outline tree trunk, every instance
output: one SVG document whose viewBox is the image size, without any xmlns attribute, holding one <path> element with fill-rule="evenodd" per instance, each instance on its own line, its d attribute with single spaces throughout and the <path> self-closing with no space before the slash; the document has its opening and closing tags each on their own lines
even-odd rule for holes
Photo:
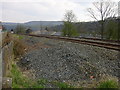
<svg viewBox="0 0 120 90">
<path fill-rule="evenodd" d="M 118 19 L 118 42 L 120 39 L 120 16 Z"/>
<path fill-rule="evenodd" d="M 101 21 L 101 39 L 103 39 L 103 35 L 104 27 L 104 21 Z"/>
</svg>

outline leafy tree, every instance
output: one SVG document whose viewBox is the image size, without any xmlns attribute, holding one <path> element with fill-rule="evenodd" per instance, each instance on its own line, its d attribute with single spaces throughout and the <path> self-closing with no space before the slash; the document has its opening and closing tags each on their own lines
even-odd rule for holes
<svg viewBox="0 0 120 90">
<path fill-rule="evenodd" d="M 119 40 L 118 39 L 118 23 L 116 19 L 112 19 L 107 22 L 109 23 L 107 23 L 105 28 L 106 30 L 105 34 L 107 39 Z"/>
<path fill-rule="evenodd" d="M 78 34 L 76 29 L 73 23 L 76 21 L 76 17 L 72 10 L 68 10 L 68 12 L 67 10 L 64 16 L 64 26 L 62 31 L 62 35 L 65 36 L 69 36 L 69 37 L 73 36 L 77 36 Z"/>
<path fill-rule="evenodd" d="M 24 25 L 20 24 L 18 24 L 15 29 L 15 33 L 20 34 L 21 34 L 25 33 L 25 29 Z"/>
<path fill-rule="evenodd" d="M 118 40 L 120 40 L 120 15 L 117 20 L 118 22 Z M 120 3 L 119 2 L 119 4 L 120 4 Z M 120 9 L 120 8 L 119 7 L 119 9 Z"/>
<path fill-rule="evenodd" d="M 66 22 L 64 22 L 64 27 L 62 31 L 63 32 L 63 36 L 69 36 L 69 37 L 73 36 L 77 36 L 78 35 L 77 31 L 72 23 Z"/>
</svg>

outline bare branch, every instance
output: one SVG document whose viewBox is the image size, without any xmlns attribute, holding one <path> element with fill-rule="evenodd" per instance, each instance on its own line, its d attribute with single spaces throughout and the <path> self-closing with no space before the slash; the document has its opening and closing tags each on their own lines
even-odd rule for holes
<svg viewBox="0 0 120 90">
<path fill-rule="evenodd" d="M 77 20 L 75 15 L 72 10 L 68 10 L 68 12 L 67 10 L 64 16 L 64 20 L 70 22 L 75 22 Z"/>
<path fill-rule="evenodd" d="M 91 17 L 98 21 L 98 18 L 100 18 L 101 22 L 100 21 L 101 29 L 101 38 L 103 38 L 104 25 L 105 21 L 104 23 L 105 19 L 106 19 L 110 17 L 114 17 L 116 15 L 115 10 L 115 3 L 111 2 L 109 1 L 111 0 L 104 1 L 106 0 L 101 0 L 98 2 L 94 2 L 93 5 L 95 8 L 97 12 L 93 12 L 95 11 L 93 7 L 93 9 L 89 8 L 88 11 L 89 12 Z M 98 14 L 100 15 L 97 15 Z"/>
<path fill-rule="evenodd" d="M 102 18 L 100 19 L 104 21 L 106 18 L 110 17 L 114 17 L 116 15 L 115 10 L 115 3 L 114 2 L 110 2 L 110 0 L 105 1 L 101 0 L 98 2 L 94 2 L 93 4 L 96 9 L 97 9 L 97 13 L 101 13 L 99 14 L 100 16 L 98 17 Z M 94 9 L 90 9 L 89 7 L 88 12 L 92 15 L 90 16 L 96 20 L 98 20 L 97 16 L 95 15 L 96 13 L 95 14 Z"/>
<path fill-rule="evenodd" d="M 90 7 L 87 11 L 89 12 L 91 17 L 94 19 L 98 21 L 98 20 L 93 11 Z"/>
</svg>

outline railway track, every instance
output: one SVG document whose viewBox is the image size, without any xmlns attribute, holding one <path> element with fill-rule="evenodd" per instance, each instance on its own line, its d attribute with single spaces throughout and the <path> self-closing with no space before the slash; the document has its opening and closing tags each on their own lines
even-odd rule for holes
<svg viewBox="0 0 120 90">
<path fill-rule="evenodd" d="M 85 44 L 95 46 L 101 47 L 114 50 L 120 51 L 120 42 L 118 41 L 108 40 L 104 40 L 93 38 L 72 38 L 66 37 L 54 36 L 42 35 L 38 35 L 30 34 L 27 36 L 41 37 L 43 37 L 53 39 L 58 39 L 66 41 L 68 41 L 76 43 Z"/>
</svg>

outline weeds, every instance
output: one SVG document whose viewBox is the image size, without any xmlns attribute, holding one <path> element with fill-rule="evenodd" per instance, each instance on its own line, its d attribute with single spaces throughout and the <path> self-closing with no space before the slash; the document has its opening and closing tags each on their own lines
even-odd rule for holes
<svg viewBox="0 0 120 90">
<path fill-rule="evenodd" d="M 11 42 L 12 38 L 11 40 L 11 35 L 9 33 L 5 33 L 1 36 L 3 36 L 2 39 L 2 47 L 3 47 Z"/>
<path fill-rule="evenodd" d="M 13 50 L 15 57 L 18 57 L 24 54 L 25 52 L 25 48 L 27 47 L 22 40 L 16 39 L 13 40 L 14 43 Z"/>
<path fill-rule="evenodd" d="M 99 88 L 118 88 L 118 83 L 116 81 L 112 80 L 106 80 L 108 81 L 101 82 L 98 87 Z"/>
<path fill-rule="evenodd" d="M 60 88 L 75 88 L 73 86 L 66 84 L 68 83 L 58 82 L 53 83 Z"/>
<path fill-rule="evenodd" d="M 38 83 L 37 82 L 30 79 L 24 76 L 23 76 L 18 67 L 14 64 L 13 63 L 11 72 L 12 82 L 12 88 L 44 88 L 44 86 Z"/>
<path fill-rule="evenodd" d="M 20 39 L 21 40 L 25 38 L 21 35 L 14 34 L 14 37 Z"/>
<path fill-rule="evenodd" d="M 22 39 L 25 37 L 18 35 L 13 35 L 9 33 L 6 33 L 6 35 L 4 35 L 4 37 L 2 41 L 2 45 L 3 47 L 11 42 L 13 42 L 13 52 L 15 57 L 18 57 L 24 54 L 25 52 L 25 47 L 26 49 L 27 45 L 26 46 Z"/>
<path fill-rule="evenodd" d="M 12 88 L 45 88 L 44 84 L 45 86 L 48 82 L 49 83 L 51 82 L 49 82 L 45 79 L 40 79 L 36 81 L 32 80 L 27 77 L 23 76 L 18 67 L 16 66 L 18 65 L 12 64 L 12 68 L 10 77 L 12 78 Z M 52 81 L 51 84 L 55 85 L 60 88 L 73 88 L 73 87 L 65 83 L 59 82 L 55 82 L 53 83 Z"/>
</svg>

